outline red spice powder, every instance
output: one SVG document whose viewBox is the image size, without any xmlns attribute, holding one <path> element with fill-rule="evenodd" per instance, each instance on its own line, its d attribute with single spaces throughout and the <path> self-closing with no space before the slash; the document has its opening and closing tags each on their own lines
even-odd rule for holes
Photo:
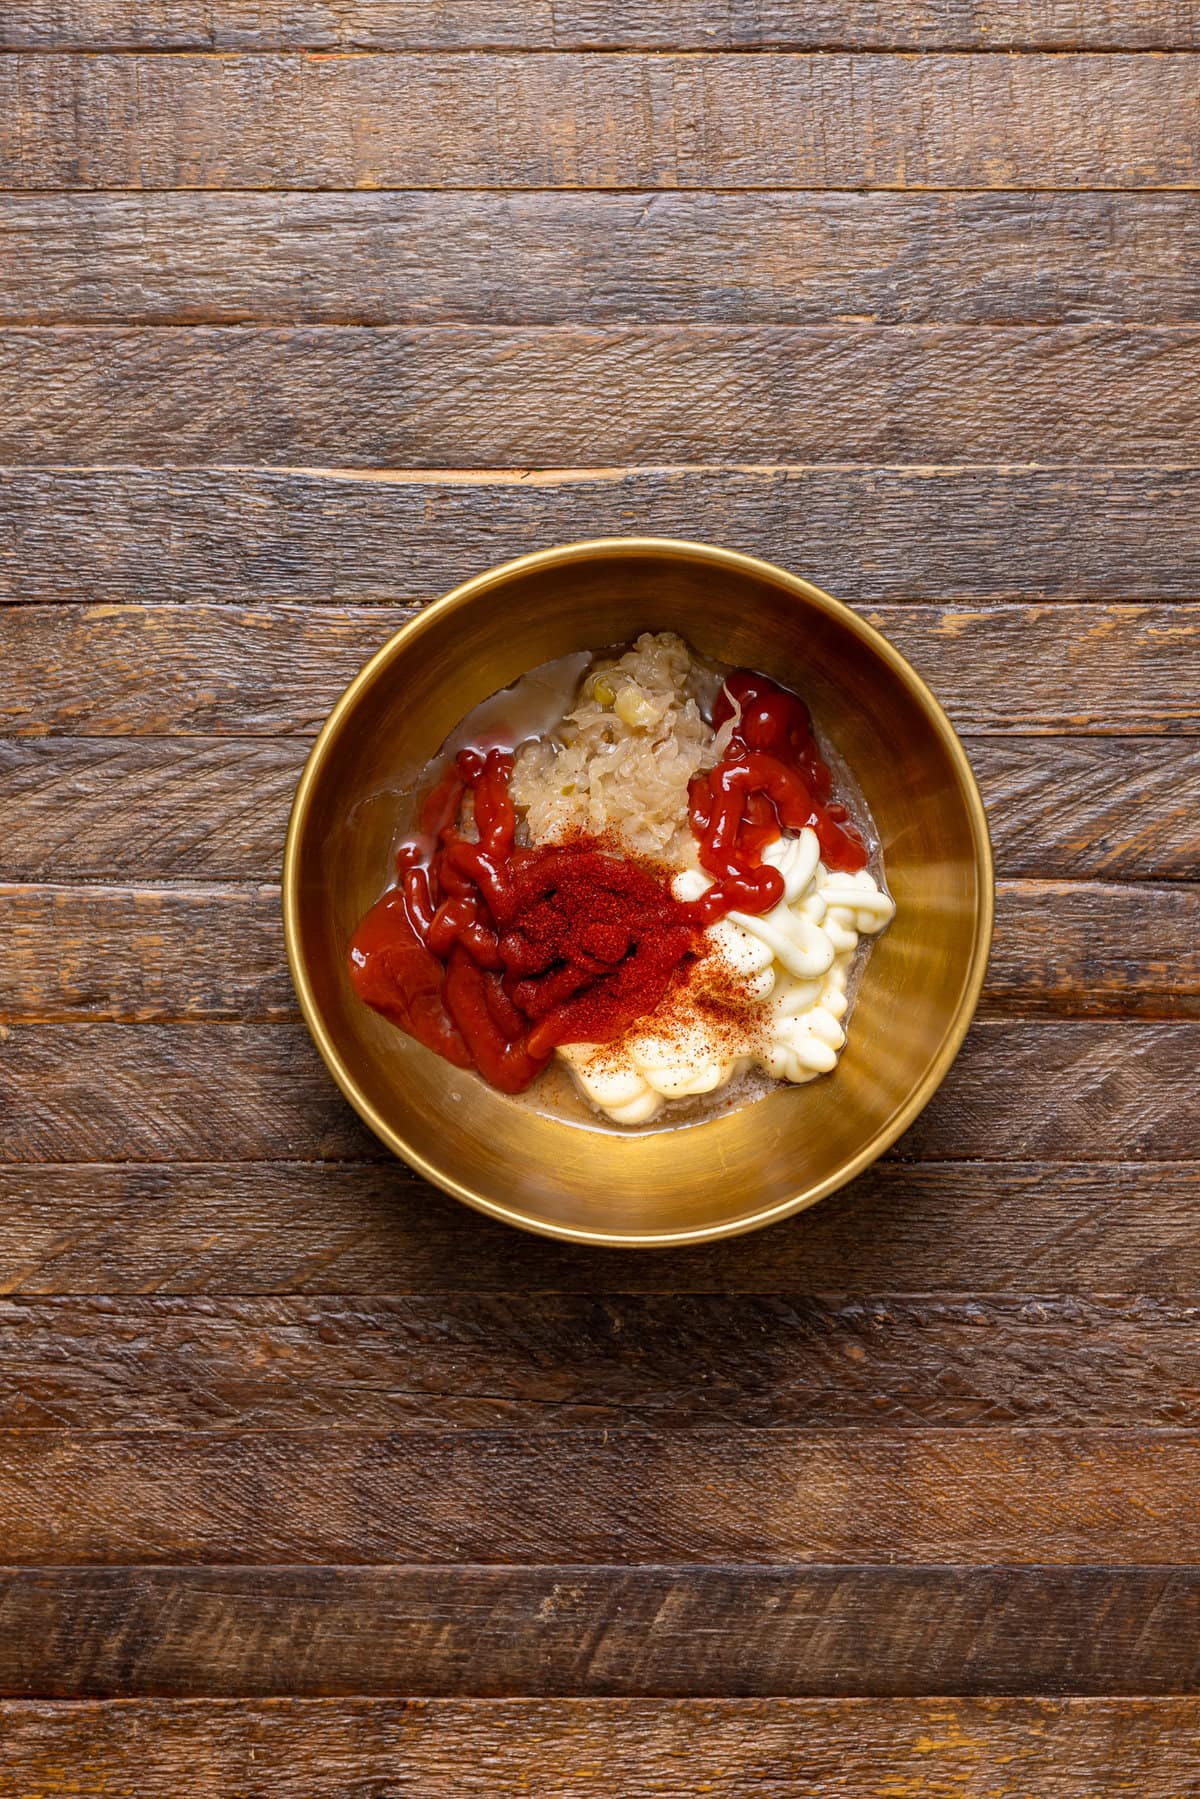
<svg viewBox="0 0 1200 1799">
<path fill-rule="evenodd" d="M 671 893 L 669 873 L 613 851 L 598 838 L 582 838 L 515 855 L 511 867 L 511 902 L 498 948 L 514 984 L 509 990 L 514 1001 L 535 1022 L 529 1046 L 534 1055 L 568 1042 L 610 1042 L 658 1005 L 673 982 L 703 950 L 702 934 L 690 913 Z"/>
</svg>

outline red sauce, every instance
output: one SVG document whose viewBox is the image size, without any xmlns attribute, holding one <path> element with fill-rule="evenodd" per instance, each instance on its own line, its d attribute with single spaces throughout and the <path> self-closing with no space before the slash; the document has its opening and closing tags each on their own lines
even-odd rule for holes
<svg viewBox="0 0 1200 1799">
<path fill-rule="evenodd" d="M 831 801 L 832 781 L 828 767 L 821 758 L 808 709 L 799 698 L 758 673 L 740 670 L 730 675 L 713 708 L 713 726 L 719 730 L 741 707 L 741 715 L 723 759 L 709 774 L 696 777 L 689 786 L 689 812 L 702 866 L 716 882 L 695 905 L 704 925 L 735 909 L 755 915 L 770 911 L 783 898 L 784 882 L 778 871 L 762 863 L 762 851 L 783 832 L 813 828 L 826 866 L 851 872 L 867 865 L 867 848 L 841 804 Z"/>
<path fill-rule="evenodd" d="M 355 933 L 350 950 L 351 975 L 360 998 L 426 1046 L 458 1066 L 471 1067 L 472 1059 L 466 1044 L 442 1002 L 444 965 L 425 947 L 410 921 L 403 891 L 398 887 L 385 894 L 363 919 Z"/>
<path fill-rule="evenodd" d="M 513 760 L 506 752 L 465 750 L 422 804 L 419 833 L 396 852 L 401 885 L 383 896 L 358 927 L 350 947 L 350 973 L 360 998 L 457 1066 L 473 1067 L 503 1092 L 520 1092 L 533 1081 L 560 1042 L 612 1042 L 657 1006 L 703 947 L 695 910 L 674 900 L 669 872 L 612 851 L 590 837 L 530 850 L 515 847 L 515 815 L 507 788 Z M 478 842 L 463 835 L 461 813 L 466 792 L 472 793 Z"/>
<path fill-rule="evenodd" d="M 361 922 L 349 947 L 350 974 L 363 1001 L 459 1068 L 475 1067 L 494 1087 L 515 1094 L 531 1084 L 560 1043 L 616 1041 L 635 1022 L 655 1010 L 703 952 L 702 928 L 732 910 L 766 913 L 783 897 L 783 877 L 762 860 L 762 851 L 785 830 L 814 829 L 827 866 L 849 870 L 866 865 L 866 848 L 843 807 L 830 801 L 832 784 L 803 701 L 762 676 L 744 670 L 730 676 L 714 708 L 714 728 L 742 710 L 723 762 L 691 783 L 688 806 L 701 864 L 716 882 L 695 904 L 681 904 L 670 892 L 671 871 L 620 853 L 591 837 L 528 850 L 515 845 L 516 815 L 508 789 L 514 758 L 504 749 L 464 749 L 422 803 L 418 831 L 396 851 L 400 884 L 382 897 Z M 476 838 L 466 836 L 462 814 L 470 794 Z"/>
</svg>

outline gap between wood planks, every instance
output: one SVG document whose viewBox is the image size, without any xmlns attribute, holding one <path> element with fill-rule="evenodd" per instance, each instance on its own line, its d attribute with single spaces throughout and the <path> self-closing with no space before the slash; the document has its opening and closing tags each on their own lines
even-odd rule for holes
<svg viewBox="0 0 1200 1799">
<path fill-rule="evenodd" d="M 585 44 L 519 45 L 500 42 L 451 45 L 355 46 L 289 44 L 245 46 L 179 45 L 0 45 L 0 57 L 22 59 L 49 57 L 88 59 L 96 58 L 149 57 L 194 61 L 308 58 L 321 63 L 369 60 L 467 58 L 587 58 L 688 61 L 704 61 L 754 57 L 813 60 L 833 57 L 913 61 L 928 58 L 977 60 L 984 57 L 1059 59 L 1142 58 L 1187 60 L 1200 56 L 1200 42 L 1185 45 L 1049 44 L 997 46 L 984 43 L 965 45 L 927 43 L 918 47 L 825 43 L 808 47 L 780 44 L 686 46 L 621 44 Z"/>
<path fill-rule="evenodd" d="M 567 197 L 594 195 L 648 199 L 682 194 L 720 196 L 757 195 L 882 195 L 963 196 L 1009 194 L 1025 196 L 1124 195 L 1129 196 L 1186 195 L 1200 191 L 1200 181 L 1130 187 L 1099 182 L 1068 188 L 1013 182 L 996 188 L 948 182 L 891 184 L 879 182 L 813 187 L 811 183 L 782 184 L 762 187 L 714 183 L 685 188 L 648 187 L 631 184 L 600 185 L 581 183 L 558 187 L 540 185 L 525 187 L 475 181 L 468 187 L 437 187 L 418 182 L 372 186 L 327 184 L 320 187 L 216 185 L 182 182 L 165 185 L 143 184 L 134 186 L 112 183 L 99 187 L 40 186 L 35 188 L 13 188 L 0 180 L 0 195 L 34 198 L 78 198 L 86 196 L 243 195 L 275 196 L 404 195 L 449 197 L 467 195 L 515 198 L 551 193 Z"/>
<path fill-rule="evenodd" d="M 141 317 L 134 310 L 125 324 L 110 314 L 100 317 L 0 317 L 0 333 L 130 333 L 136 331 L 159 334 L 339 331 L 366 333 L 494 331 L 497 335 L 519 331 L 533 337 L 575 327 L 581 331 L 704 330 L 783 332 L 827 329 L 900 335 L 968 328 L 981 334 L 1010 331 L 1118 332 L 1132 336 L 1174 336 L 1200 327 L 1194 319 L 1160 323 L 1107 314 L 1082 320 L 1009 315 L 979 322 L 935 315 L 915 320 L 881 318 L 862 314 L 835 314 L 803 321 L 757 314 L 749 324 L 707 318 L 655 317 L 648 321 L 633 310 L 582 321 L 521 323 L 503 318 L 489 326 L 474 316 L 452 317 L 436 322 L 426 318 L 355 316 L 281 311 L 273 315 L 269 309 L 232 317 L 221 311 L 208 316 L 198 311 L 181 318 Z M 1014 458 L 990 465 L 971 461 L 902 464 L 879 461 L 775 464 L 725 459 L 711 465 L 683 460 L 635 461 L 606 470 L 572 470 L 573 475 L 605 476 L 617 472 L 698 471 L 717 468 L 746 473 L 787 473 L 803 468 L 836 469 L 928 468 L 961 469 L 991 467 L 1032 470 L 1149 467 L 1165 471 L 1198 466 L 1196 461 L 1174 464 L 1165 460 L 1147 464 L 1145 456 L 1128 464 L 1110 457 L 1101 465 Z M 205 460 L 177 464 L 101 463 L 29 463 L 28 468 L 108 471 L 143 466 L 165 473 L 173 468 L 193 472 L 224 466 L 239 473 L 265 470 L 350 478 L 389 479 L 390 471 L 374 469 L 316 468 L 259 461 L 226 464 Z M 424 477 L 491 478 L 496 471 L 446 468 L 421 471 Z"/>
<path fill-rule="evenodd" d="M 247 311 L 244 316 L 230 316 L 225 310 L 207 315 L 198 310 L 179 318 L 131 317 L 130 327 L 166 333 L 211 330 L 254 330 L 316 329 L 381 332 L 407 328 L 407 321 L 375 318 L 364 312 L 359 316 L 320 314 L 310 317 L 292 312 Z M 76 332 L 90 330 L 119 328 L 110 314 L 98 320 L 82 313 L 76 317 L 56 317 L 50 324 L 34 317 L 0 316 L 0 334 L 7 330 L 27 332 L 59 330 Z M 855 316 L 850 320 L 840 317 L 833 321 L 851 328 L 871 328 L 886 332 L 938 327 L 944 322 L 934 317 L 927 324 Z M 1156 325 L 1107 315 L 1091 321 L 1099 329 L 1117 328 L 1131 332 L 1171 332 L 1184 328 L 1176 324 Z M 1001 320 L 984 322 L 973 327 L 980 331 L 1011 329 L 1054 329 L 1056 324 L 1037 317 L 1005 317 Z M 376 480 L 389 478 L 378 470 L 358 471 L 350 469 L 307 470 L 295 469 L 291 472 L 351 478 L 357 473 Z M 754 326 L 766 330 L 802 329 L 787 318 L 755 317 Z M 106 471 L 137 464 L 62 464 L 29 464 L 40 469 L 59 467 L 77 470 L 87 466 Z M 637 327 L 639 320 L 633 313 L 605 317 L 603 323 L 615 329 Z M 1045 462 L 1030 462 L 1017 465 L 1033 471 L 1068 466 L 1087 468 L 1088 464 L 1061 465 Z M 240 472 L 265 468 L 283 472 L 284 465 L 261 463 L 228 466 Z M 190 472 L 213 469 L 219 465 L 208 461 L 174 466 Z M 723 463 L 721 467 L 759 473 L 766 465 Z M 475 324 L 476 320 L 452 318 L 444 327 L 448 331 Z M 476 478 L 480 472 L 446 469 L 432 473 Z M 881 463 L 857 463 L 843 465 L 857 471 L 881 468 Z M 1111 459 L 1102 466 L 1115 469 L 1132 466 L 1146 466 L 1145 461 L 1128 465 Z M 706 465 L 679 463 L 667 465 L 679 470 L 699 470 Z M 1174 465 L 1165 462 L 1152 465 L 1165 471 L 1197 463 Z M 829 463 L 808 465 L 828 469 L 841 465 Z M 551 325 L 534 326 L 527 329 L 556 329 Z M 511 329 L 509 324 L 497 324 L 495 330 Z M 959 467 L 982 466 L 963 463 Z M 422 321 L 420 329 L 430 328 Z"/>
<path fill-rule="evenodd" d="M 1083 481 L 1114 471 L 1140 473 L 1152 478 L 1200 472 L 1197 460 L 1084 464 L 1068 461 L 1007 459 L 1000 462 L 973 461 L 925 462 L 723 462 L 653 461 L 595 466 L 524 464 L 489 467 L 333 466 L 238 461 L 148 464 L 135 461 L 21 464 L 10 462 L 0 465 L 0 477 L 82 477 L 106 475 L 135 475 L 166 483 L 172 476 L 193 477 L 232 475 L 270 480 L 294 477 L 390 485 L 458 485 L 539 487 L 594 482 L 607 483 L 648 476 L 757 476 L 796 479 L 804 476 L 871 475 L 923 478 L 975 474 L 1009 477 L 1027 474 L 1059 474 Z M 19 327 L 23 329 L 79 331 L 78 325 Z M 404 329 L 380 326 L 368 329 Z"/>
</svg>

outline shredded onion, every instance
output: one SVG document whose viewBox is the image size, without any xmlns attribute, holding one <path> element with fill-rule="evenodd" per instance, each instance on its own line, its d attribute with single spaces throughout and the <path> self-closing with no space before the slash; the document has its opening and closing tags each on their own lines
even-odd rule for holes
<svg viewBox="0 0 1200 1799">
<path fill-rule="evenodd" d="M 533 844 L 540 845 L 576 833 L 600 836 L 614 832 L 634 851 L 682 866 L 695 861 L 695 848 L 688 820 L 688 783 L 697 772 L 710 770 L 722 757 L 737 723 L 737 713 L 714 734 L 701 705 L 721 681 L 693 659 L 682 639 L 672 633 L 643 634 L 619 660 L 597 663 L 586 675 L 576 702 L 554 734 L 526 746 L 517 754 L 510 790 Z"/>
</svg>

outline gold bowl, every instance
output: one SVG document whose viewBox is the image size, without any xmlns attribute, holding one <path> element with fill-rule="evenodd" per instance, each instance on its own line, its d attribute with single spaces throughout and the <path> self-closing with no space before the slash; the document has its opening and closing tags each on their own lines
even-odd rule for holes
<svg viewBox="0 0 1200 1799">
<path fill-rule="evenodd" d="M 308 758 L 291 811 L 283 874 L 284 929 L 293 979 L 312 1038 L 345 1096 L 384 1143 L 430 1180 L 482 1211 L 527 1229 L 581 1242 L 652 1246 L 702 1241 L 754 1229 L 814 1203 L 866 1168 L 910 1125 L 945 1076 L 968 1027 L 982 986 L 992 928 L 993 872 L 984 808 L 964 753 L 943 711 L 913 669 L 882 636 L 818 588 L 764 561 L 699 543 L 631 537 L 582 543 L 530 554 L 472 579 L 424 610 L 373 657 L 336 703 Z M 820 734 L 850 765 L 874 815 L 898 915 L 872 952 L 852 1016 L 847 1046 L 834 1073 L 798 1088 L 779 1087 L 750 1106 L 685 1128 L 615 1135 L 537 1113 L 437 1058 L 357 1001 L 346 971 L 347 942 L 360 917 L 388 883 L 399 791 L 472 707 L 538 664 L 580 649 L 600 649 L 648 630 L 674 629 L 710 659 L 756 668 L 798 691 L 811 705 Z"/>
</svg>

